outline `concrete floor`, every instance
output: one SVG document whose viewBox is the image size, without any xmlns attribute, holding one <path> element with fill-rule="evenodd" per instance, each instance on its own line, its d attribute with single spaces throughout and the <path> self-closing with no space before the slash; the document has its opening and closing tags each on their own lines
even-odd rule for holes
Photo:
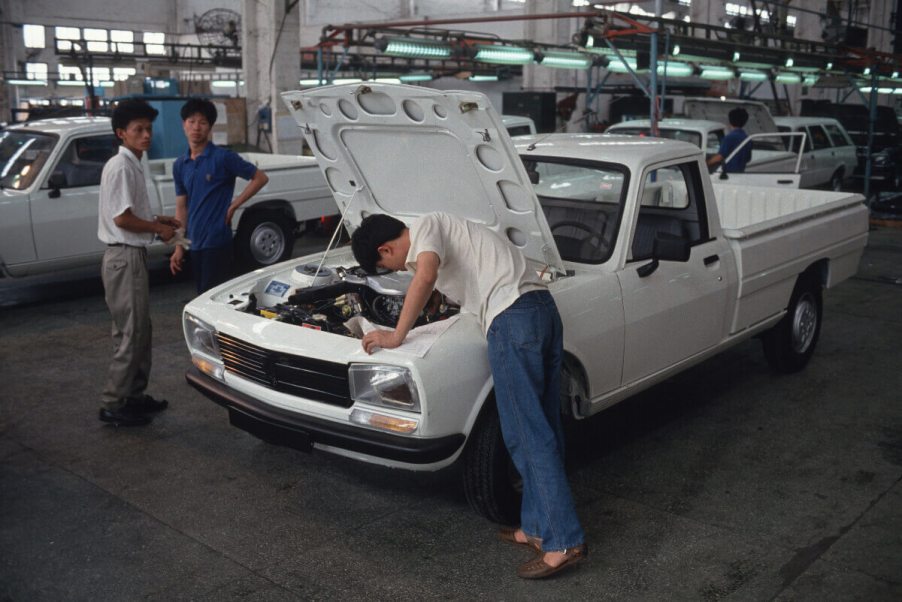
<svg viewBox="0 0 902 602">
<path fill-rule="evenodd" d="M 550 582 L 523 582 L 514 571 L 530 554 L 496 540 L 494 526 L 469 511 L 454 471 L 423 475 L 366 466 L 317 452 L 310 455 L 266 444 L 228 425 L 227 413 L 187 386 L 182 378 L 189 361 L 180 327 L 180 309 L 191 296 L 192 285 L 157 272 L 153 288 L 154 366 L 150 393 L 170 399 L 171 407 L 146 428 L 115 429 L 97 421 L 98 395 L 110 352 L 109 319 L 97 277 L 29 288 L 5 283 L 0 288 L 0 493 L 0 600 L 168 600 L 447 599 L 778 600 L 900 600 L 902 589 L 902 229 L 874 231 L 858 277 L 827 293 L 825 323 L 816 355 L 803 373 L 785 377 L 769 372 L 757 341 L 749 341 L 580 425 L 570 442 L 571 479 L 590 545 L 590 559 L 580 567 Z"/>
</svg>

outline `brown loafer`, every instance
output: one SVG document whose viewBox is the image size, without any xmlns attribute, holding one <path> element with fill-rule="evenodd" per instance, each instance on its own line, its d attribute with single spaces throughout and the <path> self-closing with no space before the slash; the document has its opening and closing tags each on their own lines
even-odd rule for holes
<svg viewBox="0 0 902 602">
<path fill-rule="evenodd" d="M 515 528 L 504 527 L 499 530 L 498 535 L 500 540 L 507 542 L 528 547 L 533 550 L 539 552 L 541 551 L 541 539 L 536 537 L 532 537 L 525 534 L 527 541 L 525 542 L 518 541 L 516 538 L 516 533 L 521 529 Z"/>
<path fill-rule="evenodd" d="M 523 564 L 518 569 L 518 576 L 525 579 L 540 579 L 549 577 L 559 572 L 565 568 L 586 558 L 588 553 L 588 549 L 586 544 L 573 548 L 565 549 L 563 561 L 556 566 L 551 566 L 544 562 L 544 553 Z"/>
</svg>

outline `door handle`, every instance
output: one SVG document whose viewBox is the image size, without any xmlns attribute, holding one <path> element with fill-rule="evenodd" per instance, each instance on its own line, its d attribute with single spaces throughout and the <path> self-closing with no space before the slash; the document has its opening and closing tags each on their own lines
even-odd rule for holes
<svg viewBox="0 0 902 602">
<path fill-rule="evenodd" d="M 705 266 L 708 266 L 718 261 L 719 261 L 719 256 L 715 254 L 707 257 L 703 260 Z"/>
<path fill-rule="evenodd" d="M 778 185 L 779 184 L 790 185 L 793 183 L 793 180 L 787 180 L 783 179 L 785 180 L 777 180 Z"/>
</svg>

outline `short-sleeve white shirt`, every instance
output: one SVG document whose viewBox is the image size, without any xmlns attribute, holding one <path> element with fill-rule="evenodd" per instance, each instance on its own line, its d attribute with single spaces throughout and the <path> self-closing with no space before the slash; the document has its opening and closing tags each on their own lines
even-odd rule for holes
<svg viewBox="0 0 902 602">
<path fill-rule="evenodd" d="M 153 216 L 141 161 L 126 146 L 120 146 L 118 154 L 112 157 L 105 165 L 102 174 L 99 195 L 98 238 L 106 244 L 120 243 L 135 246 L 145 246 L 151 244 L 154 238 L 154 234 L 133 232 L 120 228 L 114 223 L 114 218 L 124 213 L 129 208 L 134 216 L 153 222 Z"/>
<path fill-rule="evenodd" d="M 493 319 L 526 292 L 547 288 L 519 250 L 498 234 L 482 225 L 445 213 L 432 213 L 417 219 L 410 225 L 409 234 L 411 244 L 406 260 L 406 267 L 415 273 L 417 256 L 430 250 L 438 255 L 440 262 L 435 288 L 461 306 L 462 311 L 474 314 L 479 320 L 485 334 Z"/>
</svg>

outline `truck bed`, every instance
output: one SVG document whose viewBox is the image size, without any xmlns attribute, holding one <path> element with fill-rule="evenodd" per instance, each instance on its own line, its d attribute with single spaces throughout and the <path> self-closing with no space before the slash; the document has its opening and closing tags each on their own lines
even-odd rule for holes
<svg viewBox="0 0 902 602">
<path fill-rule="evenodd" d="M 855 274 L 867 238 L 868 212 L 861 195 L 794 189 L 760 188 L 714 184 L 714 190 L 724 236 L 731 244 L 736 260 L 738 275 L 737 302 L 730 333 L 736 333 L 772 318 L 774 308 L 782 306 L 789 297 L 798 275 L 816 263 L 824 269 L 820 274 L 826 288 Z"/>
</svg>

